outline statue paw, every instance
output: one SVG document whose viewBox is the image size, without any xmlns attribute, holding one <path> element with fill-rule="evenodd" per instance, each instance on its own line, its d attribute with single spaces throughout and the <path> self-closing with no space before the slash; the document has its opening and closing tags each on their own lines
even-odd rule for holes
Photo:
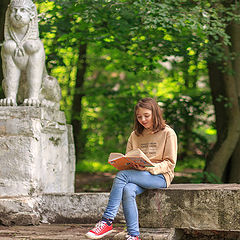
<svg viewBox="0 0 240 240">
<path fill-rule="evenodd" d="M 16 100 L 12 98 L 3 98 L 5 99 L 0 99 L 0 106 L 17 106 Z"/>
<path fill-rule="evenodd" d="M 41 104 L 39 99 L 33 98 L 28 98 L 30 99 L 25 99 L 23 103 L 24 106 L 31 106 L 40 107 Z"/>
<path fill-rule="evenodd" d="M 54 102 L 44 99 L 43 99 L 41 103 L 42 108 L 43 107 L 54 108 L 55 104 Z"/>
</svg>

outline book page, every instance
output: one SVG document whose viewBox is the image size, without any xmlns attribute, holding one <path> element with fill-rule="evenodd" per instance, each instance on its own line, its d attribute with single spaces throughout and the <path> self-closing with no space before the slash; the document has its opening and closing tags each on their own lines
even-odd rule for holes
<svg viewBox="0 0 240 240">
<path fill-rule="evenodd" d="M 110 153 L 108 160 L 109 161 L 114 161 L 116 159 L 123 157 L 124 155 L 120 153 Z"/>
<path fill-rule="evenodd" d="M 147 160 L 148 161 L 149 161 L 148 157 L 138 148 L 136 149 L 135 149 L 131 151 L 129 151 L 126 155 L 126 157 L 141 157 Z"/>
<path fill-rule="evenodd" d="M 136 149 L 129 152 L 125 155 L 120 153 L 110 153 L 108 160 L 109 163 L 113 166 L 119 170 L 132 169 L 136 168 L 133 166 L 136 164 L 147 167 L 153 167 L 154 165 L 143 152 L 139 149 Z"/>
</svg>

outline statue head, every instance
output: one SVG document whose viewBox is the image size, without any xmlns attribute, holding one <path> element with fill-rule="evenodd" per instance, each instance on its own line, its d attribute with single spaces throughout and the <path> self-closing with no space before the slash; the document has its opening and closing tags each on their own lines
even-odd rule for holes
<svg viewBox="0 0 240 240">
<path fill-rule="evenodd" d="M 35 6 L 32 1 L 28 0 L 12 0 L 9 5 L 9 19 L 13 27 L 17 28 L 21 28 L 29 24 L 31 20 L 35 17 Z"/>
<path fill-rule="evenodd" d="M 10 1 L 9 7 L 10 9 L 13 8 L 23 7 L 29 10 L 30 12 L 34 10 L 35 8 L 35 7 L 34 3 L 30 0 L 11 0 L 11 3 Z"/>
<path fill-rule="evenodd" d="M 22 28 L 28 25 L 29 25 L 29 34 L 28 38 L 35 39 L 39 37 L 38 27 L 37 10 L 35 4 L 31 1 L 33 0 L 11 0 L 6 13 L 5 24 L 5 40 L 11 39 L 11 35 L 10 32 L 13 31 L 18 28 Z"/>
</svg>

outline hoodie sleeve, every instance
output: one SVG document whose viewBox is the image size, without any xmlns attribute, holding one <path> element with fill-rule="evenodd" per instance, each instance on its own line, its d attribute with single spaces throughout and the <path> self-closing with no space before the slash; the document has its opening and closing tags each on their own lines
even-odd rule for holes
<svg viewBox="0 0 240 240">
<path fill-rule="evenodd" d="M 132 150 L 133 150 L 132 138 L 132 134 L 131 134 L 128 140 L 126 148 L 126 153 L 127 153 Z"/>
<path fill-rule="evenodd" d="M 154 175 L 161 174 L 169 172 L 173 172 L 176 164 L 177 158 L 177 137 L 175 133 L 174 132 L 170 132 L 166 139 L 164 150 L 162 157 L 162 158 L 159 163 L 156 163 L 154 167 L 147 167 L 146 170 L 150 172 L 150 173 Z M 160 157 L 158 158 L 157 156 L 153 158 L 155 159 L 159 159 Z"/>
</svg>

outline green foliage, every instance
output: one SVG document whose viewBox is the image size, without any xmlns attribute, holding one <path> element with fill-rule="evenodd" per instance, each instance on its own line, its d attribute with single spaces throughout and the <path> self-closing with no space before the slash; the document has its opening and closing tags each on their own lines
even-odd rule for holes
<svg viewBox="0 0 240 240">
<path fill-rule="evenodd" d="M 111 165 L 107 163 L 108 156 L 107 154 L 103 152 L 101 156 L 102 157 L 102 161 L 100 160 L 99 162 L 99 151 L 96 155 L 96 151 L 95 154 L 93 152 L 92 154 L 87 156 L 84 160 L 77 163 L 76 167 L 76 171 L 79 172 L 88 172 L 92 173 L 99 172 L 117 172 L 116 168 L 112 167 Z M 176 172 L 184 172 L 185 170 L 190 169 L 203 170 L 205 165 L 205 160 L 202 158 L 186 158 L 182 161 L 178 161 L 176 166 L 175 169 Z M 200 179 L 200 177 L 202 173 L 197 174 L 193 173 L 193 177 L 194 177 L 193 181 L 198 181 L 194 178 L 196 178 Z"/>
<path fill-rule="evenodd" d="M 183 172 L 187 169 L 190 169 L 203 170 L 205 165 L 205 159 L 203 158 L 196 158 L 188 157 L 186 158 L 182 161 L 177 161 L 177 163 L 175 169 L 176 172 Z"/>
<path fill-rule="evenodd" d="M 62 89 L 61 109 L 65 112 L 68 122 L 71 123 L 72 102 L 75 93 L 83 93 L 82 110 L 76 117 L 82 122 L 82 136 L 85 147 L 85 153 L 80 160 L 100 162 L 105 162 L 109 152 L 115 151 L 124 152 L 128 136 L 132 130 L 133 120 L 133 107 L 140 98 L 149 96 L 157 99 L 164 111 L 164 116 L 169 124 L 176 130 L 179 140 L 179 154 L 185 156 L 182 158 L 197 156 L 205 157 L 210 145 L 216 139 L 205 132 L 206 129 L 213 129 L 213 113 L 208 83 L 207 60 L 210 52 L 219 51 L 219 46 L 212 45 L 211 38 L 222 38 L 226 43 L 230 42 L 228 36 L 225 32 L 226 21 L 239 17 L 235 14 L 230 14 L 233 8 L 226 10 L 220 1 L 190 1 L 178 0 L 155 1 L 140 0 L 134 1 L 128 0 L 114 1 L 102 0 L 56 1 L 38 1 L 41 19 L 40 24 L 40 32 L 43 39 L 47 55 L 47 65 L 51 74 L 58 78 Z M 87 69 L 84 85 L 81 90 L 75 87 L 77 70 L 79 63 L 79 46 L 83 43 L 87 43 Z"/>
<path fill-rule="evenodd" d="M 205 171 L 203 172 L 193 173 L 193 178 L 191 179 L 191 183 L 207 183 L 216 184 L 220 184 L 224 183 L 220 180 L 220 178 L 215 175 L 216 174 L 205 172 Z"/>
<path fill-rule="evenodd" d="M 206 114 L 206 111 L 209 105 L 210 101 L 210 97 L 208 92 L 200 91 L 195 91 L 187 95 L 175 95 L 172 99 L 168 99 L 162 100 L 163 107 L 164 111 L 164 115 L 167 121 L 175 130 L 177 132 L 180 149 L 180 152 L 189 150 L 184 148 L 189 148 L 189 145 L 184 145 L 184 143 L 191 142 L 191 146 L 195 149 L 198 148 L 198 150 L 204 153 L 206 152 L 209 146 L 206 137 L 201 134 L 194 129 L 198 129 L 202 126 L 207 126 L 211 125 L 211 121 L 208 119 L 210 114 Z"/>
<path fill-rule="evenodd" d="M 49 1 L 37 0 L 40 22 L 40 34 L 45 46 L 47 66 L 49 73 L 57 78 L 61 86 L 62 92 L 61 108 L 66 114 L 67 122 L 71 124 L 73 94 L 79 93 L 83 94 L 82 111 L 76 114 L 77 119 L 82 122 L 82 136 L 86 154 L 80 160 L 87 159 L 79 164 L 79 168 L 86 169 L 88 164 L 92 169 L 98 169 L 93 162 L 105 162 L 109 152 L 115 151 L 124 152 L 127 139 L 132 129 L 133 117 L 133 106 L 140 98 L 149 96 L 157 99 L 164 111 L 164 116 L 169 124 L 176 130 L 179 140 L 179 154 L 183 155 L 185 160 L 196 155 L 204 157 L 216 137 L 213 124 L 213 114 L 208 83 L 207 61 L 215 56 L 213 60 L 226 59 L 220 42 L 230 45 L 229 37 L 226 31 L 226 26 L 233 20 L 240 21 L 239 9 L 240 5 L 239 1 L 203 0 L 199 1 L 175 0 L 158 1 L 154 0 L 121 0 L 117 1 L 101 0 L 59 0 Z M 83 88 L 76 88 L 77 74 L 79 67 L 79 45 L 87 43 L 87 71 Z M 223 103 L 227 109 L 231 107 L 229 100 L 223 96 L 219 96 L 218 101 Z M 210 179 L 214 177 L 203 172 L 202 178 Z M 214 134 L 209 134 L 209 128 Z"/>
<path fill-rule="evenodd" d="M 91 160 L 84 160 L 79 162 L 78 162 L 76 166 L 76 172 L 86 172 L 90 173 L 103 172 L 116 172 L 117 170 L 109 164 L 104 163 L 102 162 Z"/>
</svg>

